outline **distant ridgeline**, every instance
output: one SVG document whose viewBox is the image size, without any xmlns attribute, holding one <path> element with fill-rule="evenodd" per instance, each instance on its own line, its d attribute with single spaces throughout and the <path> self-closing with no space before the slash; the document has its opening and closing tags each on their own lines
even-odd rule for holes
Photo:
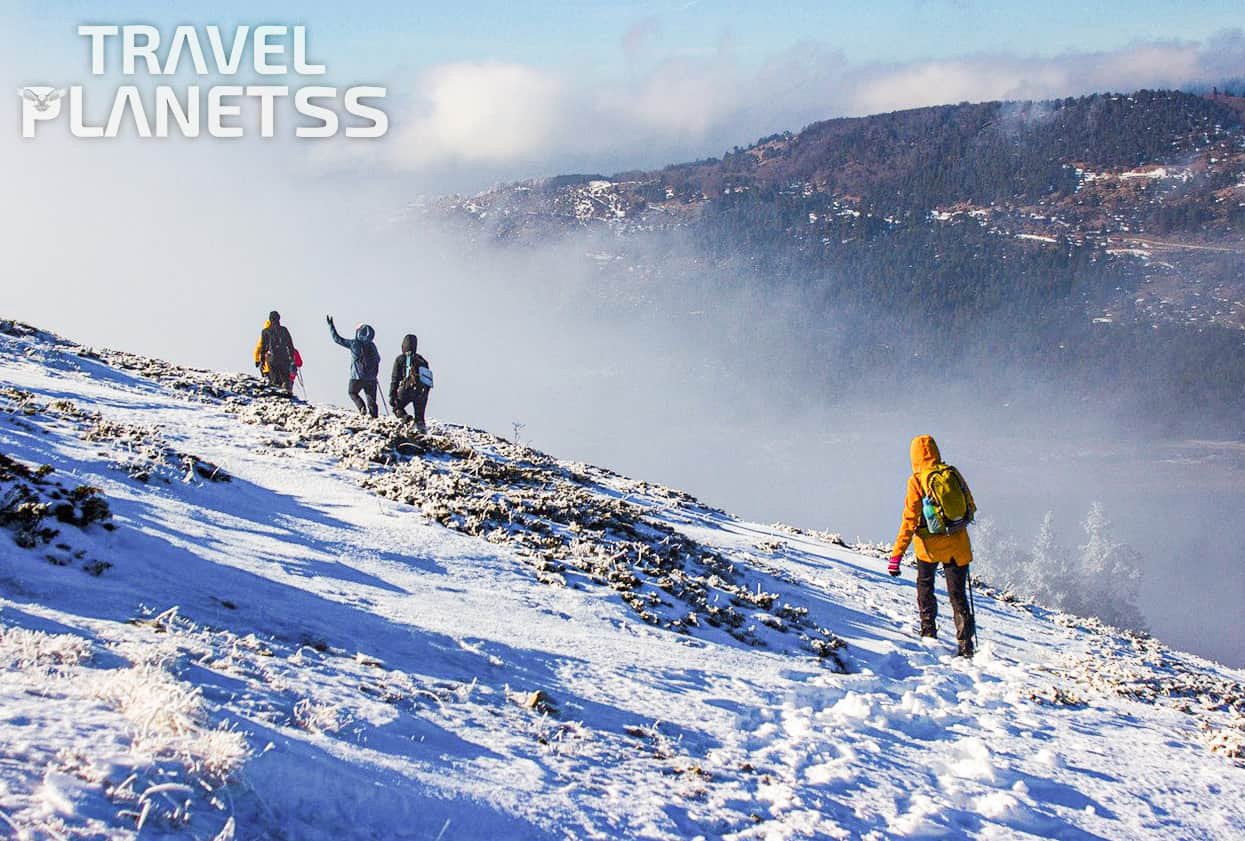
<svg viewBox="0 0 1245 841">
<path fill-rule="evenodd" d="M 615 289 L 645 286 L 635 301 L 675 301 L 693 283 L 697 289 L 750 287 L 797 291 L 809 312 L 827 315 L 792 328 L 806 345 L 825 346 L 817 324 L 856 325 L 833 377 L 902 364 L 937 335 L 946 353 L 988 355 L 992 362 L 1037 363 L 1059 383 L 1126 392 L 1134 388 L 1207 407 L 1206 414 L 1245 408 L 1245 97 L 1142 90 L 1132 95 L 1105 94 L 1036 103 L 968 103 L 815 123 L 797 134 L 779 133 L 711 159 L 646 172 L 567 176 L 503 186 L 474 197 L 444 199 L 433 212 L 465 221 L 478 237 L 527 243 L 586 229 L 610 232 L 601 242 L 611 259 L 596 261 Z"/>
</svg>

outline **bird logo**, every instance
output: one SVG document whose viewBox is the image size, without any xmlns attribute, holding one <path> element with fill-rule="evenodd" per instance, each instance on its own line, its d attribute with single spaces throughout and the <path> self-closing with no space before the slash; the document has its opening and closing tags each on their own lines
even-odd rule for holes
<svg viewBox="0 0 1245 841">
<path fill-rule="evenodd" d="M 22 103 L 22 137 L 27 138 L 35 137 L 37 122 L 54 120 L 60 115 L 67 92 L 65 88 L 42 86 L 26 86 L 18 89 L 18 95 Z"/>
<path fill-rule="evenodd" d="M 25 87 L 18 90 L 18 95 L 29 104 L 36 111 L 42 114 L 54 108 L 59 112 L 60 102 L 67 92 L 65 88 L 45 87 Z"/>
</svg>

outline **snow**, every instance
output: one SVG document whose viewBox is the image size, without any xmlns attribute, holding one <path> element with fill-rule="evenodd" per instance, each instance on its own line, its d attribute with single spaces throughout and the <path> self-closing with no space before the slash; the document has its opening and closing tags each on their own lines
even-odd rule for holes
<svg viewBox="0 0 1245 841">
<path fill-rule="evenodd" d="M 1128 181 L 1137 179 L 1160 180 L 1174 180 L 1185 183 L 1193 178 L 1192 168 L 1186 167 L 1158 166 L 1150 168 L 1129 170 L 1116 173 L 1101 172 L 1097 173 L 1077 168 L 1076 172 L 1081 184 L 1110 180 Z"/>
<path fill-rule="evenodd" d="M 581 223 L 586 223 L 596 220 L 624 220 L 628 213 L 628 206 L 619 190 L 619 184 L 606 180 L 594 179 L 582 185 L 571 187 L 565 198 L 560 197 L 555 203 L 569 202 L 571 214 Z"/>
<path fill-rule="evenodd" d="M 1133 170 L 1124 172 L 1119 175 L 1120 180 L 1126 180 L 1140 178 L 1161 179 L 1167 177 L 1167 170 L 1161 166 L 1150 170 Z"/>
<path fill-rule="evenodd" d="M 1138 257 L 1146 261 L 1151 258 L 1151 253 L 1149 249 L 1144 247 L 1114 247 L 1106 249 L 1106 253 L 1110 255 L 1126 255 Z"/>
<path fill-rule="evenodd" d="M 1243 674 L 1099 625 L 977 590 L 982 647 L 974 660 L 955 659 L 953 641 L 916 638 L 913 571 L 891 580 L 878 551 L 787 526 L 744 523 L 671 490 L 543 456 L 467 428 L 439 423 L 419 454 L 404 454 L 391 421 L 364 421 L 333 408 L 292 406 L 241 387 L 246 378 L 190 372 L 134 357 L 99 354 L 0 321 L 0 452 L 28 466 L 51 465 L 39 492 L 95 486 L 112 516 L 61 529 L 49 543 L 22 549 L 0 528 L 0 822 L 21 838 L 133 838 L 140 834 L 172 838 L 540 838 L 751 839 L 944 837 L 1240 838 L 1245 825 Z M 678 535 L 684 560 L 664 571 L 676 585 L 664 591 L 642 560 L 595 561 L 594 547 L 669 546 Z M 475 493 L 512 512 L 509 529 L 473 524 Z M 560 505 L 588 512 L 577 530 L 532 515 Z M 745 617 L 741 627 L 704 621 L 713 605 Z M 940 593 L 943 637 L 952 636 L 944 593 Z M 630 544 L 611 529 L 634 528 Z M 615 524 L 597 533 L 591 517 Z"/>
</svg>

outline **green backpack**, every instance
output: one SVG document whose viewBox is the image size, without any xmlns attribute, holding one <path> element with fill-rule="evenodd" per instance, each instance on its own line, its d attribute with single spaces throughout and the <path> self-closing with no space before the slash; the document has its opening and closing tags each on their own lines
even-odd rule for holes
<svg viewBox="0 0 1245 841">
<path fill-rule="evenodd" d="M 931 534 L 953 534 L 964 529 L 974 518 L 975 504 L 967 484 L 955 467 L 939 462 L 920 475 L 921 483 L 925 490 L 923 502 L 923 512 L 926 530 Z"/>
</svg>

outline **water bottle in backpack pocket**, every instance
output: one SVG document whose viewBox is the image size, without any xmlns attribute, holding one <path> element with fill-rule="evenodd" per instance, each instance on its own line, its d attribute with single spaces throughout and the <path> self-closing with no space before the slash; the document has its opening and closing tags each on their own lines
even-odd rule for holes
<svg viewBox="0 0 1245 841">
<path fill-rule="evenodd" d="M 927 495 L 922 500 L 925 525 L 927 531 L 932 534 L 941 534 L 945 531 L 945 526 L 938 512 L 936 503 L 931 497 Z"/>
</svg>

